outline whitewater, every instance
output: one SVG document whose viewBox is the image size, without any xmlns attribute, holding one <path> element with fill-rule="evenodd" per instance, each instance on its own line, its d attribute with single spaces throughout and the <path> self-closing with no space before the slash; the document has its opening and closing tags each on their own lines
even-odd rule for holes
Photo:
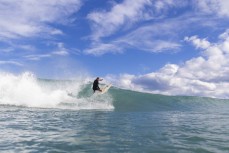
<svg viewBox="0 0 229 153">
<path fill-rule="evenodd" d="M 81 98 L 77 95 L 80 94 L 87 84 L 84 80 L 77 80 L 71 81 L 67 80 L 59 80 L 39 79 L 31 73 L 27 72 L 17 76 L 9 73 L 4 73 L 0 75 L 0 104 L 8 105 L 23 106 L 30 107 L 51 108 L 55 108 L 78 109 L 113 109 L 111 96 L 110 98 L 109 95 L 102 96 L 104 97 L 92 95 L 91 89 L 88 91 L 90 95 L 81 96 Z M 71 94 L 73 96 L 68 96 Z"/>
<path fill-rule="evenodd" d="M 74 80 L 64 80 L 42 79 L 38 78 L 31 73 L 27 72 L 19 75 L 15 75 L 10 73 L 0 73 L 0 80 L 0 151 L 3 152 L 102 152 L 142 152 L 183 153 L 202 152 L 206 153 L 223 152 L 229 152 L 229 122 L 228 118 L 229 114 L 229 100 L 204 97 L 184 96 L 170 96 L 146 93 L 122 89 L 114 86 L 106 93 L 102 95 L 94 94 L 91 88 L 92 80 L 77 78 Z"/>
</svg>

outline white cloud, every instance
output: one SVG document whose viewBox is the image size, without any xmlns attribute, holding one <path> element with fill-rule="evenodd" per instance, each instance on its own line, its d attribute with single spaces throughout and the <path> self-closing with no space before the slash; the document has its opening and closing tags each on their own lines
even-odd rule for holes
<svg viewBox="0 0 229 153">
<path fill-rule="evenodd" d="M 199 39 L 198 36 L 193 36 L 191 37 L 185 37 L 185 41 L 187 41 L 191 42 L 198 48 L 205 49 L 209 47 L 210 45 L 210 43 L 205 39 Z"/>
<path fill-rule="evenodd" d="M 14 48 L 12 47 L 8 47 L 6 48 L 2 48 L 1 47 L 0 52 L 2 52 L 8 53 L 14 51 Z"/>
<path fill-rule="evenodd" d="M 52 54 L 57 55 L 64 56 L 69 55 L 69 54 L 67 50 L 64 46 L 64 43 L 60 42 L 58 43 L 57 44 L 57 50 L 53 52 L 52 53 Z"/>
<path fill-rule="evenodd" d="M 43 54 L 28 55 L 24 56 L 24 57 L 29 60 L 38 61 L 44 58 L 50 58 L 56 56 L 65 56 L 69 55 L 69 53 L 68 49 L 64 47 L 64 43 L 60 42 L 56 43 L 53 44 L 57 47 L 56 48 L 55 50 L 50 52 L 51 53 Z"/>
<path fill-rule="evenodd" d="M 155 52 L 170 51 L 177 50 L 181 45 L 177 43 L 160 40 L 151 40 L 153 41 L 147 40 L 143 37 L 141 38 L 143 39 L 139 39 L 139 41 L 132 39 L 133 40 L 126 38 L 121 38 L 118 40 L 114 41 L 110 43 L 97 43 L 93 44 L 90 48 L 84 50 L 85 55 L 86 54 L 89 54 L 97 56 L 100 56 L 107 53 L 122 53 L 126 50 L 124 49 L 133 48 L 150 52 Z"/>
<path fill-rule="evenodd" d="M 0 65 L 11 65 L 22 66 L 24 65 L 19 62 L 11 60 L 6 60 L 8 61 L 0 61 Z"/>
<path fill-rule="evenodd" d="M 31 0 L 1 0 L 0 3 L 0 38 L 6 39 L 35 36 L 42 33 L 53 34 L 63 34 L 60 30 L 54 28 L 48 25 L 50 23 L 64 23 L 66 18 L 74 12 L 78 10 L 81 4 L 80 0 L 67 0 L 69 1 L 61 0 L 47 0 L 43 1 Z"/>
<path fill-rule="evenodd" d="M 132 19 L 127 17 L 123 20 L 119 19 L 123 22 L 117 22 L 114 27 L 111 23 L 116 22 L 110 15 L 116 13 L 112 10 L 117 6 L 122 6 L 125 13 L 124 2 L 130 2 L 126 0 L 122 2 L 124 3 L 114 5 L 114 7 L 109 11 L 103 11 L 91 13 L 89 16 L 98 15 L 102 18 L 91 18 L 94 28 L 92 33 L 93 37 L 96 37 L 97 41 L 93 41 L 93 45 L 85 51 L 89 54 L 101 55 L 106 53 L 113 52 L 120 52 L 120 48 L 123 52 L 124 51 L 131 48 L 137 49 L 143 51 L 154 52 L 162 52 L 167 51 L 174 52 L 178 51 L 182 46 L 180 40 L 185 31 L 190 31 L 189 28 L 194 25 L 201 28 L 205 27 L 215 27 L 214 21 L 210 20 L 203 16 L 198 16 L 200 15 L 193 12 L 186 12 L 173 18 L 166 18 L 166 20 L 155 18 L 158 16 L 166 16 L 169 10 L 173 11 L 179 8 L 176 7 L 185 7 L 189 5 L 189 1 L 176 1 L 172 0 L 158 1 L 150 1 L 150 3 L 143 3 L 144 1 L 141 2 L 142 6 L 138 11 L 145 12 L 151 18 L 146 18 L 142 17 L 140 20 L 138 17 Z M 209 42 L 205 39 L 200 39 L 195 36 L 191 37 L 186 37 L 185 40 L 196 44 L 196 47 L 201 49 L 209 47 Z M 120 28 L 134 22 L 141 22 L 140 25 L 134 23 L 135 27 L 123 34 Z M 107 40 L 105 44 L 101 38 L 107 36 L 112 36 Z M 111 35 L 118 31 L 122 33 L 114 37 Z M 148 20 L 147 24 L 143 24 L 144 20 Z M 118 50 L 116 49 L 112 50 L 109 48 L 119 48 Z M 113 47 L 103 47 L 108 45 Z M 130 5 L 125 7 L 132 7 L 130 3 Z M 123 13 L 119 18 L 122 18 Z"/>
<path fill-rule="evenodd" d="M 26 59 L 34 61 L 38 61 L 43 58 L 49 58 L 53 55 L 51 54 L 41 54 L 37 55 L 28 55 L 24 56 Z"/>
<path fill-rule="evenodd" d="M 94 40 L 91 48 L 85 50 L 89 54 L 100 55 L 111 52 L 115 53 L 132 48 L 144 51 L 153 52 L 178 51 L 182 47 L 181 42 L 179 37 L 183 37 L 184 31 L 190 31 L 190 27 L 194 25 L 200 28 L 217 28 L 217 24 L 215 20 L 209 20 L 205 15 L 209 13 L 204 8 L 208 8 L 218 1 L 213 0 L 213 4 L 206 0 L 201 1 L 197 0 L 190 1 L 186 0 L 166 0 L 162 1 L 158 0 L 139 0 L 135 1 L 125 0 L 121 3 L 115 3 L 110 10 L 97 11 L 89 14 L 88 17 L 92 24 L 92 36 Z M 207 39 L 199 39 L 196 35 L 191 37 L 186 37 L 184 41 L 192 42 L 197 48 L 202 49 L 206 48 L 210 45 Z M 175 11 L 181 9 L 187 8 L 186 12 L 180 14 Z M 170 12 L 176 14 L 173 18 L 168 17 Z M 226 1 L 219 2 L 221 8 L 223 4 L 227 5 Z M 108 40 L 107 38 L 105 44 L 102 38 L 110 36 Z M 112 35 L 117 33 L 119 35 Z"/>
<path fill-rule="evenodd" d="M 217 43 L 211 43 L 205 39 L 201 39 L 196 36 L 188 38 L 187 36 L 187 40 L 192 42 L 196 47 L 199 47 L 204 50 L 202 52 L 202 56 L 191 59 L 180 65 L 170 64 L 166 65 L 158 71 L 142 75 L 135 76 L 126 74 L 118 76 L 108 76 L 107 79 L 123 88 L 130 88 L 135 90 L 144 91 L 162 94 L 177 95 L 183 95 L 204 96 L 222 98 L 229 98 L 229 80 L 228 76 L 229 72 L 229 52 L 224 49 L 228 49 L 229 37 L 225 38 L 222 42 L 221 40 Z M 117 82 L 114 80 L 118 80 Z"/>
<path fill-rule="evenodd" d="M 122 28 L 123 29 L 130 28 L 133 23 L 137 23 L 137 22 L 150 20 L 160 18 L 167 14 L 168 10 L 174 7 L 181 7 L 187 5 L 187 1 L 181 0 L 162 0 L 164 1 L 158 0 L 125 0 L 121 3 L 115 3 L 111 9 L 109 10 L 95 11 L 89 14 L 88 17 L 92 24 L 92 28 L 93 32 L 92 37 L 94 40 L 98 40 L 102 37 L 110 36 L 111 35 Z"/>
<path fill-rule="evenodd" d="M 26 44 L 20 44 L 9 42 L 8 41 L 8 45 L 11 47 L 1 48 L 0 47 L 0 52 L 3 52 L 8 53 L 12 52 L 16 50 L 31 51 L 35 51 L 36 49 L 34 46 Z"/>
<path fill-rule="evenodd" d="M 53 54 L 63 56 L 69 55 L 69 53 L 65 50 L 58 50 L 60 51 L 55 51 L 51 53 Z"/>
<path fill-rule="evenodd" d="M 61 30 L 57 29 L 52 29 L 52 31 L 50 31 L 50 34 L 53 35 L 60 35 L 64 34 Z"/>
<path fill-rule="evenodd" d="M 128 0 L 124 0 L 123 2 L 119 4 L 115 4 L 110 11 L 99 11 L 91 13 L 88 15 L 88 19 L 92 21 L 93 25 L 92 25 L 94 30 L 93 39 L 99 39 L 100 37 L 109 36 L 109 35 L 114 33 L 117 29 L 125 23 L 127 22 L 132 23 L 137 21 L 146 19 L 148 13 L 144 11 L 144 7 L 148 5 L 151 5 L 151 0 L 134 0 L 136 1 Z"/>
<path fill-rule="evenodd" d="M 176 34 L 175 31 L 178 30 L 173 28 L 177 23 L 172 22 L 168 21 L 169 22 L 156 24 L 145 26 L 143 26 L 116 40 L 115 43 L 119 45 L 120 47 L 120 44 L 124 45 L 126 48 L 126 46 L 145 51 L 152 52 L 161 52 L 167 50 L 171 50 L 180 48 L 180 44 L 174 41 L 166 39 L 169 35 L 170 38 L 175 37 Z"/>
<path fill-rule="evenodd" d="M 115 44 L 110 43 L 112 44 L 99 43 L 97 43 L 92 46 L 92 47 L 85 50 L 84 51 L 85 54 L 91 54 L 97 56 L 99 56 L 109 52 L 110 53 L 121 53 L 123 51 L 122 47 L 117 44 L 113 43 Z"/>
<path fill-rule="evenodd" d="M 121 53 L 128 49 L 132 49 L 132 48 L 140 50 L 154 53 L 157 52 L 162 52 L 166 51 L 173 52 L 178 50 L 181 46 L 180 42 L 178 41 L 177 40 L 177 31 L 181 30 L 183 28 L 184 20 L 182 19 L 177 19 L 175 20 L 167 20 L 166 22 L 162 22 L 155 24 L 151 24 L 144 26 L 142 26 L 124 35 L 112 40 L 108 43 L 104 43 L 101 41 L 94 42 L 93 44 L 90 48 L 83 50 L 87 54 L 97 55 L 102 55 L 108 53 Z M 175 28 L 179 26 L 179 28 Z M 189 23 L 184 23 L 187 24 Z"/>
<path fill-rule="evenodd" d="M 229 37 L 229 29 L 228 29 L 218 37 L 221 39 L 228 39 Z"/>
<path fill-rule="evenodd" d="M 107 82 L 112 82 L 115 86 L 118 85 L 120 87 L 136 90 L 137 89 L 133 87 L 137 86 L 132 83 L 132 79 L 133 79 L 137 76 L 128 74 L 122 74 L 118 76 L 114 75 L 110 75 L 112 74 L 108 75 L 105 78 L 105 80 L 109 81 Z M 140 88 L 139 86 L 138 89 Z"/>
<path fill-rule="evenodd" d="M 198 8 L 199 6 L 199 11 L 210 14 L 215 14 L 221 17 L 229 17 L 229 1 L 227 0 L 195 0 L 194 3 L 197 3 Z"/>
</svg>

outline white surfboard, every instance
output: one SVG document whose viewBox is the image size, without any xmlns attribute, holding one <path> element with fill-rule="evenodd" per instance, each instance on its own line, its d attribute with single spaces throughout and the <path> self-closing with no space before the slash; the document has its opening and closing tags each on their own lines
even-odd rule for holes
<svg viewBox="0 0 229 153">
<path fill-rule="evenodd" d="M 110 84 L 108 85 L 106 85 L 102 88 L 100 89 L 103 91 L 99 92 L 99 94 L 103 94 L 107 92 L 112 85 Z"/>
</svg>

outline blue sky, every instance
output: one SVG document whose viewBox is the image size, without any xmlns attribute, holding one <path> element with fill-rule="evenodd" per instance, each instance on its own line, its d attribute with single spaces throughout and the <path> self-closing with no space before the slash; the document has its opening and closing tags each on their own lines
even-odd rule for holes
<svg viewBox="0 0 229 153">
<path fill-rule="evenodd" d="M 78 75 L 87 76 L 100 76 L 124 88 L 128 88 L 155 93 L 191 95 L 197 95 L 204 96 L 213 95 L 213 97 L 228 98 L 229 94 L 227 90 L 229 86 L 228 78 L 229 54 L 228 36 L 229 34 L 229 0 L 48 0 L 44 1 L 30 0 L 0 0 L 0 65 L 1 71 L 18 74 L 28 71 L 34 73 L 37 77 L 44 78 L 73 78 Z"/>
</svg>

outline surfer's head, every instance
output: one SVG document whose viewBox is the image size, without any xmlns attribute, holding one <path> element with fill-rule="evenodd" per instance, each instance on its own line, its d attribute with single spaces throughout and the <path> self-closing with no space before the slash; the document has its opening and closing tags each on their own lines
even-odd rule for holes
<svg viewBox="0 0 229 153">
<path fill-rule="evenodd" d="M 99 80 L 101 78 L 97 77 L 96 80 Z"/>
</svg>

